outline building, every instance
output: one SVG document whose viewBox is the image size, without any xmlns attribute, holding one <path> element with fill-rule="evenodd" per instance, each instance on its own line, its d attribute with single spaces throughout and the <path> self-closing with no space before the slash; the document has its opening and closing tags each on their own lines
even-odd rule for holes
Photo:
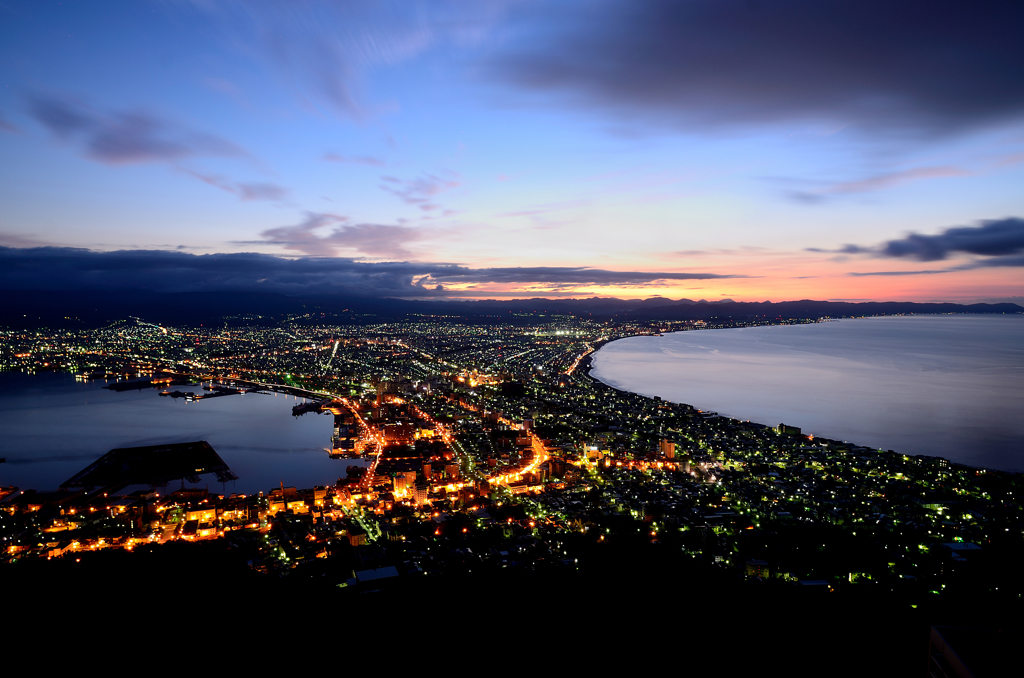
<svg viewBox="0 0 1024 678">
<path fill-rule="evenodd" d="M 665 458 L 670 460 L 675 458 L 675 443 L 666 439 L 662 439 L 659 445 L 659 451 Z"/>
</svg>

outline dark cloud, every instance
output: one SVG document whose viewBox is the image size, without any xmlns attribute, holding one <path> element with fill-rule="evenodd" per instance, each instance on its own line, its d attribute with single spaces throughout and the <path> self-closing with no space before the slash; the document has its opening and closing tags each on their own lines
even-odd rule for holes
<svg viewBox="0 0 1024 678">
<path fill-rule="evenodd" d="M 412 258 L 412 254 L 405 245 L 422 237 L 422 231 L 412 227 L 390 225 L 368 224 L 336 225 L 348 221 L 347 217 L 332 214 L 307 212 L 306 218 L 299 224 L 268 229 L 260 234 L 266 243 L 278 244 L 288 249 L 310 255 L 332 256 L 343 250 L 368 256 L 401 259 Z M 320 228 L 335 225 L 330 233 L 323 235 L 316 233 Z"/>
<path fill-rule="evenodd" d="M 928 134 L 954 132 L 1019 118 L 1024 112 L 1024 41 L 1019 36 L 1024 20 L 1024 3 L 1002 0 L 957 1 L 947 0 L 646 0 L 642 2 L 614 0 L 564 7 L 560 13 L 545 4 L 531 17 L 538 29 L 519 43 L 528 47 L 506 49 L 491 60 L 488 75 L 533 91 L 563 94 L 583 107 L 597 106 L 634 116 L 639 113 L 682 128 L 746 125 L 804 120 L 851 125 L 861 130 L 888 130 Z"/>
<path fill-rule="evenodd" d="M 74 99 L 37 95 L 29 97 L 29 111 L 32 117 L 59 139 L 80 144 L 83 154 L 92 159 L 105 164 L 120 164 L 175 161 L 192 156 L 242 156 L 247 155 L 241 148 L 222 138 L 178 125 L 141 111 L 104 113 L 97 111 Z"/>
<path fill-rule="evenodd" d="M 904 271 L 889 271 L 867 272 L 851 272 L 846 275 L 857 277 L 880 276 L 897 276 L 920 275 L 925 275 L 946 273 L 954 271 L 959 269 L 942 269 L 938 270 Z"/>
<path fill-rule="evenodd" d="M 453 267 L 449 269 L 440 269 L 429 272 L 431 280 L 446 283 L 500 283 L 519 284 L 534 283 L 580 285 L 628 285 L 647 284 L 662 280 L 695 280 L 746 277 L 742 276 L 705 273 L 612 271 L 583 267 L 514 267 L 471 269 Z"/>
<path fill-rule="evenodd" d="M 422 271 L 423 266 L 404 263 L 373 264 L 356 262 L 350 259 L 314 257 L 295 259 L 252 253 L 194 255 L 178 251 L 144 250 L 97 252 L 81 249 L 46 247 L 21 249 L 0 248 L 0 288 L 35 290 L 136 290 L 166 292 L 197 291 L 262 291 L 283 293 L 340 292 L 369 296 L 428 296 L 432 294 L 412 284 L 413 277 Z"/>
<path fill-rule="evenodd" d="M 876 252 L 876 250 L 852 244 L 846 244 L 837 249 L 815 248 L 805 248 L 805 251 L 820 253 L 855 254 L 870 253 Z"/>
<path fill-rule="evenodd" d="M 866 255 L 876 257 L 909 259 L 919 261 L 942 261 L 954 256 L 973 255 L 978 258 L 948 269 L 923 271 L 898 271 L 859 273 L 849 273 L 854 276 L 871 275 L 912 275 L 949 272 L 987 267 L 1013 267 L 1024 266 L 1024 219 L 1012 217 L 1002 219 L 980 221 L 978 226 L 953 227 L 934 235 L 911 233 L 900 239 L 892 240 L 875 247 L 866 247 L 853 244 L 847 244 L 838 249 L 806 248 L 810 252 L 846 255 Z"/>
<path fill-rule="evenodd" d="M 973 268 L 994 267 L 1024 267 L 1024 255 L 1018 255 L 1016 256 L 1009 256 L 995 257 L 978 261 L 969 266 Z"/>
<path fill-rule="evenodd" d="M 970 254 L 989 257 L 1005 257 L 1011 255 L 1024 254 L 1024 219 L 1016 218 L 984 221 L 979 226 L 950 228 L 937 235 L 925 235 L 912 233 L 901 239 L 889 241 L 882 246 L 879 251 L 882 256 L 914 259 L 920 261 L 934 261 L 946 259 L 952 254 Z"/>
<path fill-rule="evenodd" d="M 501 283 L 551 285 L 642 285 L 665 279 L 675 280 L 744 277 L 703 273 L 651 272 L 628 272 L 566 267 L 502 268 L 472 269 L 458 264 L 402 262 L 368 263 L 346 258 L 320 257 L 289 258 L 253 253 L 195 255 L 178 251 L 146 250 L 99 252 L 82 249 L 53 247 L 19 248 L 0 247 L 0 290 L 126 290 L 163 292 L 210 291 L 262 291 L 289 294 L 313 293 L 322 294 L 334 293 L 373 297 L 443 297 L 459 295 L 443 288 L 443 284 L 472 283 L 476 284 Z M 487 294 L 491 296 L 523 296 L 510 292 Z"/>
</svg>

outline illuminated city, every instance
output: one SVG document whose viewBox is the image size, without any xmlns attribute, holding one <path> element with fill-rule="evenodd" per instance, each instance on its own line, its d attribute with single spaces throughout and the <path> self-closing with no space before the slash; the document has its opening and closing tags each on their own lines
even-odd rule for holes
<svg viewBox="0 0 1024 678">
<path fill-rule="evenodd" d="M 70 370 L 83 380 L 106 379 L 111 389 L 154 388 L 203 408 L 203 399 L 270 390 L 303 397 L 295 416 L 330 416 L 335 426 L 323 452 L 338 460 L 338 476 L 312 488 L 271 487 L 247 496 L 193 487 L 217 462 L 171 477 L 183 483 L 124 478 L 87 482 L 77 476 L 56 492 L 6 488 L 3 503 L 3 559 L 52 558 L 173 541 L 225 540 L 249 552 L 254 570 L 277 574 L 330 565 L 332 585 L 358 590 L 381 584 L 381 578 L 453 573 L 463 568 L 578 568 L 580 545 L 644 538 L 711 565 L 755 579 L 778 579 L 832 590 L 869 584 L 898 588 L 911 602 L 939 595 L 990 553 L 1016 548 L 1024 531 L 1020 476 L 809 436 L 790 424 L 770 427 L 612 389 L 588 375 L 593 350 L 611 339 L 668 330 L 664 323 L 605 323 L 571 316 L 525 315 L 484 325 L 457 318 L 411 318 L 404 322 L 333 323 L 307 314 L 274 327 L 174 328 L 128 319 L 94 331 L 6 332 L 5 370 Z M 1005 577 L 1001 557 L 989 556 L 990 577 Z M 671 329 L 695 331 L 709 324 L 697 320 Z M 990 581 L 1016 592 L 1020 586 L 1013 578 Z M 128 484 L 150 481 L 150 487 L 118 495 Z M 234 476 L 220 460 L 220 481 Z"/>
<path fill-rule="evenodd" d="M 832 675 L 997 678 L 1024 673 L 1024 503 L 1024 3 L 1017 1 L 821 0 L 3 0 L 0 10 L 0 571 L 6 624 L 42 646 L 10 644 L 8 672 L 67 660 L 99 670 L 170 670 L 271 671 L 286 656 L 286 671 L 511 671 L 670 670 L 699 676 Z"/>
</svg>

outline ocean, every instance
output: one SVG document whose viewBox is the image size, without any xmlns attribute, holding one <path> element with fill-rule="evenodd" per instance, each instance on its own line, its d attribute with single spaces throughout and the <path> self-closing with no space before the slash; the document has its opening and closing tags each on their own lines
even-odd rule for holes
<svg viewBox="0 0 1024 678">
<path fill-rule="evenodd" d="M 783 423 L 801 428 L 806 433 L 911 455 L 936 455 L 967 465 L 1024 472 L 1024 315 L 939 315 L 850 319 L 809 324 L 690 331 L 622 339 L 607 344 L 595 354 L 592 376 L 615 388 L 692 405 L 698 409 L 773 426 Z"/>
</svg>

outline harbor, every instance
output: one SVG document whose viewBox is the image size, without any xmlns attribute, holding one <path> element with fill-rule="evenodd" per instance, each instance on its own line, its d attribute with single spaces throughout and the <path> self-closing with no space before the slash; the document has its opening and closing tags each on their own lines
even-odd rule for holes
<svg viewBox="0 0 1024 678">
<path fill-rule="evenodd" d="M 347 475 L 344 464 L 329 457 L 323 447 L 330 445 L 333 429 L 331 418 L 324 416 L 292 416 L 292 407 L 309 398 L 260 388 L 257 398 L 246 383 L 222 384 L 251 397 L 210 397 L 213 392 L 194 389 L 203 402 L 183 407 L 180 399 L 161 397 L 159 389 L 105 390 L 101 380 L 84 381 L 66 373 L 0 373 L 0 397 L 8 416 L 0 420 L 0 433 L 5 443 L 0 453 L 8 462 L 0 465 L 0 485 L 25 488 L 54 489 L 111 449 L 207 440 L 238 479 L 224 482 L 223 491 L 253 493 L 279 484 L 282 479 L 304 487 Z"/>
</svg>

